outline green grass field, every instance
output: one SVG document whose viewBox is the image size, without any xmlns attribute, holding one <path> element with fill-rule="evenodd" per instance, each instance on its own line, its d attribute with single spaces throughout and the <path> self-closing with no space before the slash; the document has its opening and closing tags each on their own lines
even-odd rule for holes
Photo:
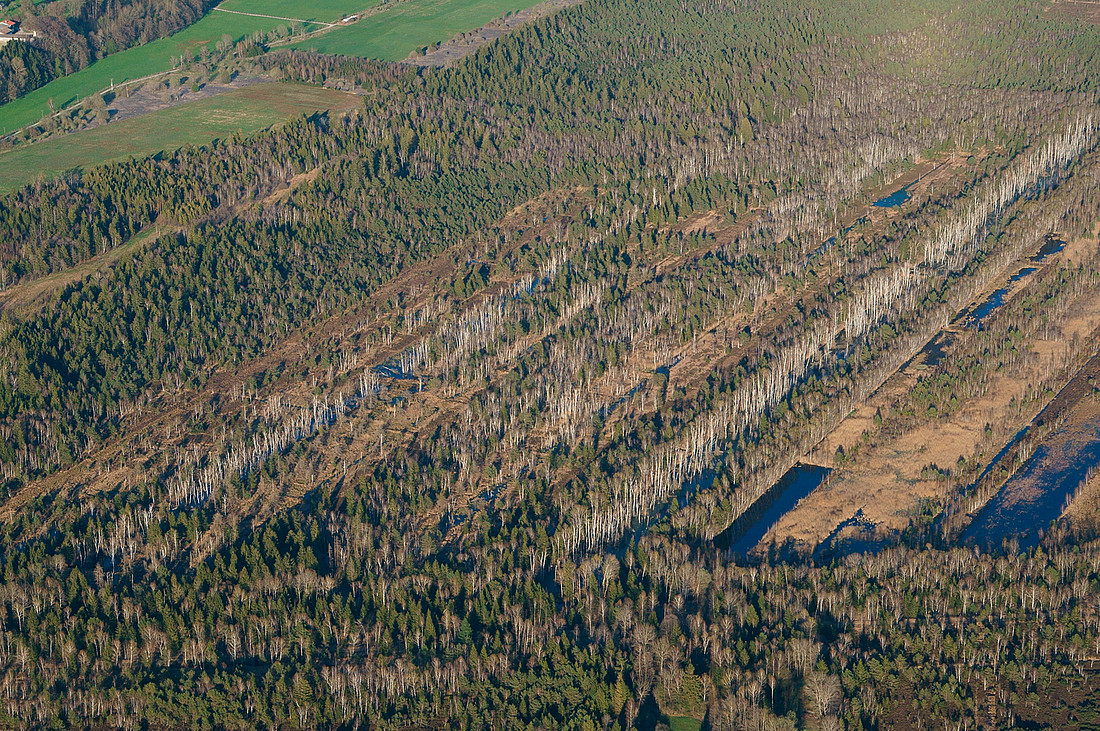
<svg viewBox="0 0 1100 731">
<path fill-rule="evenodd" d="M 350 25 L 338 28 L 293 46 L 302 49 L 329 54 L 361 56 L 394 61 L 402 59 L 415 49 L 449 39 L 456 34 L 477 28 L 507 12 L 521 10 L 536 4 L 541 0 L 408 0 L 389 9 Z M 269 2 L 275 0 L 250 0 L 254 2 Z"/>
<path fill-rule="evenodd" d="M 699 731 L 702 725 L 700 721 L 693 718 L 683 717 L 670 717 L 670 725 L 671 731 Z"/>
<path fill-rule="evenodd" d="M 47 179 L 65 171 L 177 148 L 188 144 L 200 145 L 237 132 L 252 133 L 275 125 L 294 115 L 327 109 L 347 110 L 359 105 L 359 97 L 334 90 L 287 83 L 267 83 L 251 86 L 89 130 L 22 147 L 0 155 L 0 192 L 7 192 L 43 177 Z"/>
<path fill-rule="evenodd" d="M 305 4 L 299 0 L 225 0 L 218 7 L 234 11 L 325 22 L 335 22 L 352 14 L 357 14 L 365 9 L 378 4 L 378 0 L 314 0 Z"/>
<path fill-rule="evenodd" d="M 266 31 L 286 23 L 281 20 L 212 11 L 193 25 L 169 37 L 111 55 L 74 74 L 58 79 L 23 97 L 0 107 L 0 134 L 5 134 L 36 122 L 49 114 L 51 99 L 56 110 L 109 86 L 172 69 L 172 58 L 216 42 L 226 35 L 235 41 L 256 31 Z M 351 55 L 399 61 L 417 48 L 448 39 L 457 33 L 474 29 L 507 12 L 532 6 L 540 0 L 409 0 L 357 23 L 339 28 L 294 46 L 326 53 Z M 377 4 L 377 0 L 321 0 L 315 3 L 297 3 L 292 0 L 228 0 L 222 5 L 227 9 L 264 15 L 333 21 Z"/>
<path fill-rule="evenodd" d="M 13 102 L 0 106 L 0 134 L 16 130 L 38 121 L 49 113 L 49 99 L 53 100 L 58 109 L 107 87 L 111 84 L 142 77 L 172 68 L 171 58 L 187 51 L 193 52 L 203 45 L 212 45 L 227 34 L 235 41 L 258 30 L 269 30 L 280 25 L 283 21 L 217 12 L 211 12 L 193 25 L 169 37 L 111 55 L 78 72 L 56 80 Z"/>
</svg>

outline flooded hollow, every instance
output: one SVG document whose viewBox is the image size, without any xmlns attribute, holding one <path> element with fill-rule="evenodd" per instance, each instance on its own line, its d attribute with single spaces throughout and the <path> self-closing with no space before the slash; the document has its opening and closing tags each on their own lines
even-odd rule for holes
<svg viewBox="0 0 1100 731">
<path fill-rule="evenodd" d="M 745 556 L 757 545 L 774 525 L 801 500 L 822 484 L 832 469 L 811 464 L 798 463 L 791 469 L 724 531 L 714 538 L 714 545 L 733 554 Z"/>
</svg>

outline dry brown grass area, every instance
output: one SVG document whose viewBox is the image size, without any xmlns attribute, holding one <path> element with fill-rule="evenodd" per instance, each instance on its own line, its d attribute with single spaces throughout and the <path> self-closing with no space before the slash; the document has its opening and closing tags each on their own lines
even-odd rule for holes
<svg viewBox="0 0 1100 731">
<path fill-rule="evenodd" d="M 838 446 L 850 457 L 858 448 L 858 457 L 850 464 L 840 465 L 827 485 L 811 494 L 777 523 L 765 540 L 782 543 L 790 539 L 810 547 L 817 545 L 839 526 L 862 510 L 862 518 L 882 533 L 903 530 L 922 500 L 943 498 L 952 483 L 947 480 L 928 479 L 922 472 L 930 463 L 950 470 L 960 458 L 986 463 L 1009 438 L 1036 416 L 1043 404 L 1020 405 L 1029 386 L 1040 382 L 1064 364 L 1070 352 L 1068 342 L 1097 333 L 1100 326 L 1100 297 L 1077 302 L 1060 324 L 1056 337 L 1031 342 L 1032 356 L 1016 371 L 996 375 L 983 394 L 964 401 L 958 411 L 950 417 L 916 424 L 899 435 L 883 438 L 873 420 L 878 408 L 886 413 L 893 404 L 902 403 L 927 367 L 920 357 L 894 375 L 822 441 L 808 460 L 820 464 L 835 464 Z M 1096 239 L 1075 239 L 1060 254 L 1049 257 L 1043 266 L 1057 266 L 1061 261 L 1077 262 L 1098 245 Z M 1005 300 L 1026 287 L 1029 279 L 1018 281 Z M 952 338 L 966 338 L 969 331 L 953 328 Z M 1021 263 L 1010 268 L 998 281 L 1017 271 Z M 981 302 L 990 294 L 986 290 L 974 302 Z M 986 434 L 986 425 L 992 426 L 992 435 Z"/>
<path fill-rule="evenodd" d="M 383 363 L 433 331 L 431 322 L 412 332 L 390 333 L 391 302 L 400 300 L 405 311 L 419 308 L 440 295 L 439 286 L 479 253 L 477 242 L 465 242 L 408 269 L 374 293 L 362 306 L 294 333 L 261 357 L 234 370 L 216 369 L 199 392 L 164 391 L 144 412 L 127 414 L 120 434 L 74 466 L 26 487 L 0 508 L 0 519 L 7 520 L 37 495 L 55 492 L 76 503 L 89 494 L 125 488 L 156 477 L 176 450 L 220 451 L 223 443 L 214 432 L 187 433 L 186 425 L 198 404 L 216 404 L 215 424 L 262 411 L 266 402 L 277 394 L 285 403 L 306 407 L 314 398 L 313 380 L 322 385 L 322 398 L 355 391 L 354 374 Z M 301 498 L 307 489 L 323 484 L 339 484 L 370 469 L 384 455 L 416 447 L 421 437 L 461 417 L 473 397 L 490 385 L 482 381 L 449 396 L 430 386 L 422 389 L 412 382 L 387 380 L 383 401 L 329 426 L 310 441 L 306 454 L 292 462 L 290 473 L 273 482 L 262 477 L 259 489 L 248 499 L 231 499 L 227 512 L 232 516 L 251 515 L 259 521 Z M 679 359 L 669 372 L 668 393 L 679 386 L 689 395 L 716 369 L 736 362 L 743 353 L 733 340 L 746 323 L 752 323 L 752 338 L 741 346 L 753 353 L 781 326 L 800 298 L 809 298 L 831 280 L 828 266 L 797 294 L 783 288 L 756 302 L 753 312 L 737 311 L 712 323 L 693 341 L 679 346 L 674 353 L 658 352 L 644 343 L 624 362 L 591 385 L 597 403 L 612 403 L 641 382 L 639 393 L 605 420 L 600 442 L 605 444 L 622 422 L 634 420 L 661 407 L 653 377 L 653 365 Z M 504 250 L 492 252 L 499 259 L 537 236 L 554 240 L 570 217 L 584 208 L 586 190 L 558 190 L 516 207 L 496 225 L 511 232 Z M 734 223 L 724 223 L 720 215 L 710 210 L 680 221 L 675 228 L 713 234 L 702 247 L 667 258 L 656 270 L 658 276 L 688 265 L 711 248 L 730 242 L 754 220 L 753 212 Z M 354 369 L 333 375 L 326 367 L 313 365 L 315 353 L 353 350 L 359 358 Z M 451 502 L 455 509 L 492 485 L 496 478 L 473 474 Z M 286 373 L 258 398 L 247 393 L 252 377 L 283 363 Z M 486 289 L 453 307 L 472 308 L 483 298 L 508 287 L 518 275 L 495 278 Z M 924 176 L 941 175 L 946 183 L 955 172 L 958 157 L 931 163 Z M 898 211 L 870 208 L 850 214 L 854 220 L 868 213 L 877 226 Z M 313 171 L 299 176 L 263 203 L 272 204 L 317 173 Z M 426 525 L 439 519 L 438 507 L 422 516 Z M 507 363 L 488 379 L 493 384 L 508 373 Z M 405 398 L 400 408 L 388 404 L 395 394 Z M 525 339 L 531 344 L 547 333 L 532 333 Z M 560 470 L 557 479 L 570 480 L 568 471 Z M 508 468 L 508 458 L 502 445 L 500 457 Z M 894 183 L 895 189 L 910 182 L 903 179 Z M 630 284 L 635 289 L 645 284 L 643 280 Z"/>
</svg>

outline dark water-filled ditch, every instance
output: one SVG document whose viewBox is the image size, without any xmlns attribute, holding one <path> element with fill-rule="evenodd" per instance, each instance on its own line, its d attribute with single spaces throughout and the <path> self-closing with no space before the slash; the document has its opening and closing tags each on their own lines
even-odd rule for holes
<svg viewBox="0 0 1100 731">
<path fill-rule="evenodd" d="M 980 330 L 982 321 L 1003 304 L 1004 297 L 1008 292 L 1008 288 L 1000 288 L 993 293 L 987 299 L 972 310 L 969 316 L 969 320 L 972 326 Z"/>
<path fill-rule="evenodd" d="M 817 465 L 799 463 L 793 467 L 741 516 L 713 540 L 716 546 L 731 553 L 746 556 L 763 538 L 772 527 L 803 498 L 807 496 L 823 482 L 831 470 Z"/>
<path fill-rule="evenodd" d="M 1062 513 L 1067 501 L 1084 479 L 1087 472 L 1100 463 L 1100 423 L 1088 421 L 1064 427 L 1036 449 L 1035 453 L 1025 466 L 1008 480 L 963 533 L 962 540 L 965 544 L 998 547 L 1004 539 L 1016 537 L 1022 550 L 1030 548 L 1039 543 L 1041 531 L 1045 531 Z"/>
<path fill-rule="evenodd" d="M 898 207 L 910 199 L 909 189 L 915 182 L 901 188 L 894 192 L 875 201 L 872 206 L 883 208 L 888 207 Z"/>
<path fill-rule="evenodd" d="M 958 318 L 967 327 L 981 330 L 983 322 L 988 316 L 1001 306 L 1012 285 L 1038 271 L 1038 267 L 1032 266 L 1026 266 L 1017 271 L 1008 281 L 1006 286 L 995 291 L 986 299 Z M 1047 235 L 1043 245 L 1030 259 L 1031 262 L 1037 264 L 1042 262 L 1049 256 L 1062 250 L 1066 243 L 1053 235 Z"/>
<path fill-rule="evenodd" d="M 995 291 L 984 301 L 975 307 L 966 315 L 967 326 L 981 330 L 983 322 L 989 315 L 1004 303 L 1004 299 L 1011 287 L 1004 287 Z M 1039 270 L 1035 267 L 1025 267 L 1012 276 L 1009 281 L 1010 285 L 1024 279 Z M 1040 253 L 1031 260 L 1038 262 L 1047 255 Z"/>
<path fill-rule="evenodd" d="M 1065 242 L 1053 235 L 1048 235 L 1043 246 L 1032 259 L 1033 262 L 1040 263 L 1049 255 L 1064 250 Z"/>
</svg>

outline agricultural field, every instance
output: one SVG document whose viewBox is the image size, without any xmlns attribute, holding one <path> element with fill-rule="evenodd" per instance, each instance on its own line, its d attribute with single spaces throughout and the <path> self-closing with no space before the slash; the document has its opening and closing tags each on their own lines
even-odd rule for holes
<svg viewBox="0 0 1100 731">
<path fill-rule="evenodd" d="M 333 90 L 286 83 L 262 83 L 78 133 L 19 148 L 0 155 L 0 191 L 7 192 L 41 178 L 47 179 L 66 170 L 87 167 L 178 148 L 185 145 L 203 145 L 214 139 L 239 132 L 247 134 L 274 126 L 294 115 L 326 110 L 349 110 L 358 104 L 358 97 Z"/>
<path fill-rule="evenodd" d="M 476 28 L 506 13 L 520 10 L 536 5 L 538 0 L 486 0 L 471 3 L 467 0 L 409 0 L 370 17 L 296 44 L 291 47 L 328 54 L 367 57 L 393 61 L 401 60 L 414 50 Z"/>
<path fill-rule="evenodd" d="M 60 109 L 95 92 L 126 81 L 173 69 L 173 58 L 185 54 L 197 54 L 202 46 L 212 46 L 227 35 L 235 41 L 257 31 L 268 31 L 285 23 L 281 20 L 218 12 L 212 12 L 190 27 L 169 37 L 111 55 L 74 74 L 57 79 L 17 100 L 0 107 L 0 134 L 5 134 L 33 123 L 50 113 L 52 100 L 54 109 Z"/>
<path fill-rule="evenodd" d="M 82 70 L 54 81 L 0 108 L 0 136 L 20 129 L 93 93 L 127 81 L 142 78 L 172 69 L 176 57 L 197 54 L 202 46 L 211 47 L 225 37 L 237 41 L 255 32 L 267 32 L 287 23 L 286 18 L 320 24 L 334 22 L 378 4 L 375 0 L 327 0 L 305 6 L 285 0 L 230 0 L 217 6 L 226 12 L 212 11 L 193 25 L 169 37 L 111 55 Z M 535 0 L 488 0 L 472 4 L 455 0 L 412 0 L 345 27 L 340 27 L 294 46 L 329 53 L 398 60 L 417 48 L 477 27 L 504 13 L 536 5 Z"/>
</svg>

